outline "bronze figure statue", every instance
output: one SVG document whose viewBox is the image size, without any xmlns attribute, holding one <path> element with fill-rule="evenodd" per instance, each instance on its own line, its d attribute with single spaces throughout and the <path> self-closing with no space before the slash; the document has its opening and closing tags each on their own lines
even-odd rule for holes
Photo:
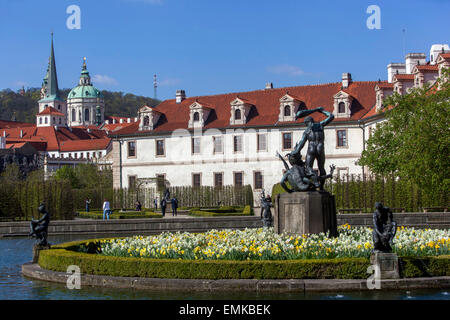
<svg viewBox="0 0 450 320">
<path fill-rule="evenodd" d="M 396 233 L 397 225 L 393 218 L 392 212 L 389 207 L 384 207 L 382 203 L 376 201 L 375 206 L 376 210 L 373 214 L 373 222 L 374 226 L 373 235 L 373 243 L 374 247 L 373 252 L 389 253 L 393 251 L 391 246 Z"/>
<path fill-rule="evenodd" d="M 48 231 L 48 226 L 50 222 L 50 214 L 46 211 L 45 206 L 42 202 L 38 208 L 38 212 L 42 214 L 42 216 L 40 220 L 34 220 L 32 219 L 30 223 L 30 231 L 29 235 L 30 237 L 34 237 L 39 241 L 38 245 L 45 246 L 49 243 L 47 243 Z"/>
<path fill-rule="evenodd" d="M 335 168 L 334 164 L 330 166 L 330 174 L 326 174 L 322 176 L 318 176 L 313 170 L 309 170 L 305 165 L 305 162 L 301 158 L 301 153 L 291 153 L 287 154 L 288 159 L 291 166 L 290 168 L 281 155 L 277 152 L 278 157 L 280 158 L 284 165 L 286 170 L 281 180 L 281 185 L 284 190 L 290 193 L 300 191 L 313 191 L 320 187 L 323 182 L 328 178 L 332 177 Z M 287 186 L 286 182 L 289 182 L 291 189 Z"/>
<path fill-rule="evenodd" d="M 273 219 L 271 211 L 271 207 L 273 207 L 270 195 L 265 196 L 264 189 L 263 189 L 261 193 L 261 199 L 260 197 L 261 203 L 261 218 L 263 222 L 263 226 L 266 227 L 272 227 L 273 225 Z"/>
<path fill-rule="evenodd" d="M 334 115 L 332 113 L 325 111 L 323 107 L 319 107 L 311 110 L 301 110 L 296 113 L 295 119 L 307 116 L 304 121 L 307 126 L 300 141 L 299 142 L 292 153 L 295 157 L 300 152 L 308 140 L 308 147 L 305 162 L 306 169 L 309 175 L 311 175 L 313 171 L 313 164 L 316 159 L 319 171 L 319 176 L 326 176 L 326 172 L 324 167 L 325 161 L 324 138 L 324 127 L 330 123 L 334 119 Z M 316 123 L 310 115 L 315 112 L 320 112 L 328 117 L 320 122 Z M 320 190 L 323 190 L 324 180 L 320 181 Z"/>
</svg>

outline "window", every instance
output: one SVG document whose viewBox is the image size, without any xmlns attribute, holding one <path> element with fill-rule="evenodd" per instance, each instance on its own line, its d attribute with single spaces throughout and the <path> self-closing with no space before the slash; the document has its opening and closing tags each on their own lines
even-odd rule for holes
<svg viewBox="0 0 450 320">
<path fill-rule="evenodd" d="M 76 114 L 75 109 L 72 109 L 72 114 L 71 119 L 72 121 L 76 121 Z"/>
<path fill-rule="evenodd" d="M 144 116 L 143 126 L 144 125 L 145 126 L 149 126 L 149 116 Z"/>
<path fill-rule="evenodd" d="M 127 143 L 128 147 L 128 157 L 136 157 L 136 142 L 134 141 L 130 141 Z"/>
<path fill-rule="evenodd" d="M 157 183 L 157 190 L 164 190 L 166 185 L 165 182 L 165 174 L 158 174 L 156 175 Z"/>
<path fill-rule="evenodd" d="M 165 154 L 164 140 L 156 140 L 156 155 L 159 156 L 164 156 Z"/>
<path fill-rule="evenodd" d="M 259 171 L 255 171 L 254 174 L 254 188 L 255 190 L 262 189 L 263 187 L 263 177 L 261 172 Z"/>
<path fill-rule="evenodd" d="M 236 136 L 233 137 L 234 143 L 234 152 L 242 152 L 242 136 L 240 135 Z"/>
<path fill-rule="evenodd" d="M 192 174 L 192 183 L 193 187 L 200 187 L 201 185 L 201 174 L 199 173 L 196 173 Z"/>
<path fill-rule="evenodd" d="M 240 120 L 241 118 L 241 111 L 240 109 L 236 109 L 235 112 L 235 120 Z"/>
<path fill-rule="evenodd" d="M 193 120 L 194 122 L 198 122 L 199 120 L 199 112 L 195 112 L 193 116 Z"/>
<path fill-rule="evenodd" d="M 63 123 L 62 122 L 62 120 L 63 119 L 59 118 L 59 124 Z"/>
<path fill-rule="evenodd" d="M 42 117 L 39 117 L 39 124 L 42 124 Z"/>
<path fill-rule="evenodd" d="M 87 156 L 86 156 L 88 160 L 90 158 L 90 154 L 91 153 L 87 152 Z"/>
<path fill-rule="evenodd" d="M 291 116 L 291 107 L 290 105 L 286 105 L 284 108 L 284 116 L 286 117 Z"/>
<path fill-rule="evenodd" d="M 217 187 L 222 187 L 223 185 L 223 173 L 214 173 L 214 186 Z"/>
<path fill-rule="evenodd" d="M 193 137 L 191 140 L 191 150 L 192 154 L 200 154 L 200 138 L 198 137 Z"/>
<path fill-rule="evenodd" d="M 61 107 L 58 103 L 58 110 L 62 109 L 61 108 Z"/>
<path fill-rule="evenodd" d="M 267 134 L 257 134 L 257 151 L 266 151 L 267 149 Z"/>
<path fill-rule="evenodd" d="M 85 109 L 85 121 L 90 121 L 90 118 L 89 109 Z"/>
<path fill-rule="evenodd" d="M 292 148 L 292 133 L 290 132 L 288 133 L 282 133 L 282 140 L 283 150 L 288 150 Z"/>
<path fill-rule="evenodd" d="M 53 117 L 53 123 L 56 123 L 55 117 Z"/>
<path fill-rule="evenodd" d="M 347 145 L 347 140 L 346 135 L 347 131 L 345 130 L 337 130 L 337 147 L 346 147 Z"/>
<path fill-rule="evenodd" d="M 68 157 L 71 158 L 72 157 L 71 153 L 68 153 Z"/>
<path fill-rule="evenodd" d="M 136 176 L 128 176 L 128 185 L 129 189 L 135 189 L 136 187 Z"/>
<path fill-rule="evenodd" d="M 216 153 L 223 153 L 223 146 L 222 137 L 220 136 L 216 137 L 213 137 L 213 148 L 214 148 L 213 152 Z"/>
<path fill-rule="evenodd" d="M 243 185 L 243 173 L 241 172 L 234 172 L 234 186 L 242 187 Z"/>
<path fill-rule="evenodd" d="M 338 113 L 343 113 L 347 112 L 345 110 L 345 104 L 344 102 L 340 102 L 338 105 Z"/>
<path fill-rule="evenodd" d="M 45 117 L 44 119 L 44 123 L 47 124 L 48 122 L 48 117 Z"/>
</svg>

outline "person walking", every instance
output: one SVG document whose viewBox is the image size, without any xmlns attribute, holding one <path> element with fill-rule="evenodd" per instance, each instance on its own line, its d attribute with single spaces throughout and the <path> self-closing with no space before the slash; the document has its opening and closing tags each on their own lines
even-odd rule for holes
<svg viewBox="0 0 450 320">
<path fill-rule="evenodd" d="M 86 212 L 89 212 L 90 208 L 90 206 L 91 200 L 88 198 L 86 198 L 85 203 Z"/>
<path fill-rule="evenodd" d="M 156 197 L 154 200 L 154 204 L 155 212 L 158 208 L 158 200 Z"/>
<path fill-rule="evenodd" d="M 140 202 L 141 201 L 136 201 L 135 207 L 136 205 L 136 211 L 141 211 L 142 210 L 142 206 Z"/>
<path fill-rule="evenodd" d="M 166 199 L 164 198 L 162 199 L 160 204 L 161 204 L 162 215 L 163 217 L 165 216 L 166 204 L 167 206 Z"/>
<path fill-rule="evenodd" d="M 105 220 L 105 214 L 107 218 L 107 220 L 109 220 L 109 216 L 111 212 L 110 205 L 109 201 L 106 199 L 104 199 L 103 208 L 103 220 Z"/>
<path fill-rule="evenodd" d="M 174 198 L 171 199 L 172 214 L 173 216 L 177 216 L 178 201 L 174 195 Z"/>
</svg>

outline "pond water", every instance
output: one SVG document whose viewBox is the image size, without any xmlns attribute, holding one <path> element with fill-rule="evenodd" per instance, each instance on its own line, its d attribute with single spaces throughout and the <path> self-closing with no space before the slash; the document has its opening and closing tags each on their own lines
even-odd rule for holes
<svg viewBox="0 0 450 320">
<path fill-rule="evenodd" d="M 21 273 L 21 265 L 32 260 L 32 247 L 36 240 L 25 238 L 13 238 L 11 239 L 0 239 L 0 300 L 90 300 L 106 300 L 110 299 L 119 300 L 139 300 L 143 299 L 160 300 L 255 300 L 288 300 L 311 299 L 340 300 L 349 300 L 353 299 L 364 300 L 382 299 L 386 300 L 450 300 L 450 290 L 439 290 L 383 291 L 377 290 L 361 292 L 345 292 L 302 294 L 258 293 L 234 292 L 230 293 L 192 292 L 144 290 L 129 290 L 89 287 L 83 287 L 79 290 L 68 290 L 65 285 L 24 278 Z M 92 238 L 95 237 L 94 236 L 69 236 L 49 237 L 49 242 L 53 244 L 70 241 Z"/>
</svg>

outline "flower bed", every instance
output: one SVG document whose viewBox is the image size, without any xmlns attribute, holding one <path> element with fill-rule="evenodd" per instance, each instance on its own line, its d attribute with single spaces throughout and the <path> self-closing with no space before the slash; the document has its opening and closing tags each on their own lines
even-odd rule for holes
<svg viewBox="0 0 450 320">
<path fill-rule="evenodd" d="M 345 225 L 339 227 L 340 236 L 336 238 L 328 238 L 324 234 L 294 237 L 276 234 L 270 229 L 222 230 L 196 234 L 186 233 L 164 233 L 157 236 L 87 240 L 57 245 L 48 250 L 40 251 L 39 264 L 43 269 L 65 272 L 69 265 L 78 265 L 83 273 L 115 276 L 165 278 L 204 279 L 362 279 L 368 277 L 367 269 L 370 265 L 368 257 L 372 249 L 370 241 L 371 232 L 370 228 L 355 228 Z M 400 255 L 400 273 L 402 277 L 450 276 L 449 230 L 420 230 L 399 228 L 393 249 Z"/>
<path fill-rule="evenodd" d="M 278 235 L 272 229 L 214 230 L 204 233 L 195 234 L 191 233 L 163 233 L 159 235 L 145 237 L 138 236 L 121 239 L 104 240 L 101 244 L 101 254 L 110 256 L 127 257 L 205 260 L 283 260 L 306 259 L 355 258 L 369 258 L 373 248 L 372 241 L 372 229 L 363 227 L 351 228 L 348 224 L 338 227 L 339 236 L 335 238 L 329 237 L 324 233 L 300 236 Z M 397 232 L 392 250 L 400 256 L 413 256 L 418 257 L 442 255 L 450 255 L 450 230 L 437 230 L 408 228 L 400 227 Z"/>
</svg>

